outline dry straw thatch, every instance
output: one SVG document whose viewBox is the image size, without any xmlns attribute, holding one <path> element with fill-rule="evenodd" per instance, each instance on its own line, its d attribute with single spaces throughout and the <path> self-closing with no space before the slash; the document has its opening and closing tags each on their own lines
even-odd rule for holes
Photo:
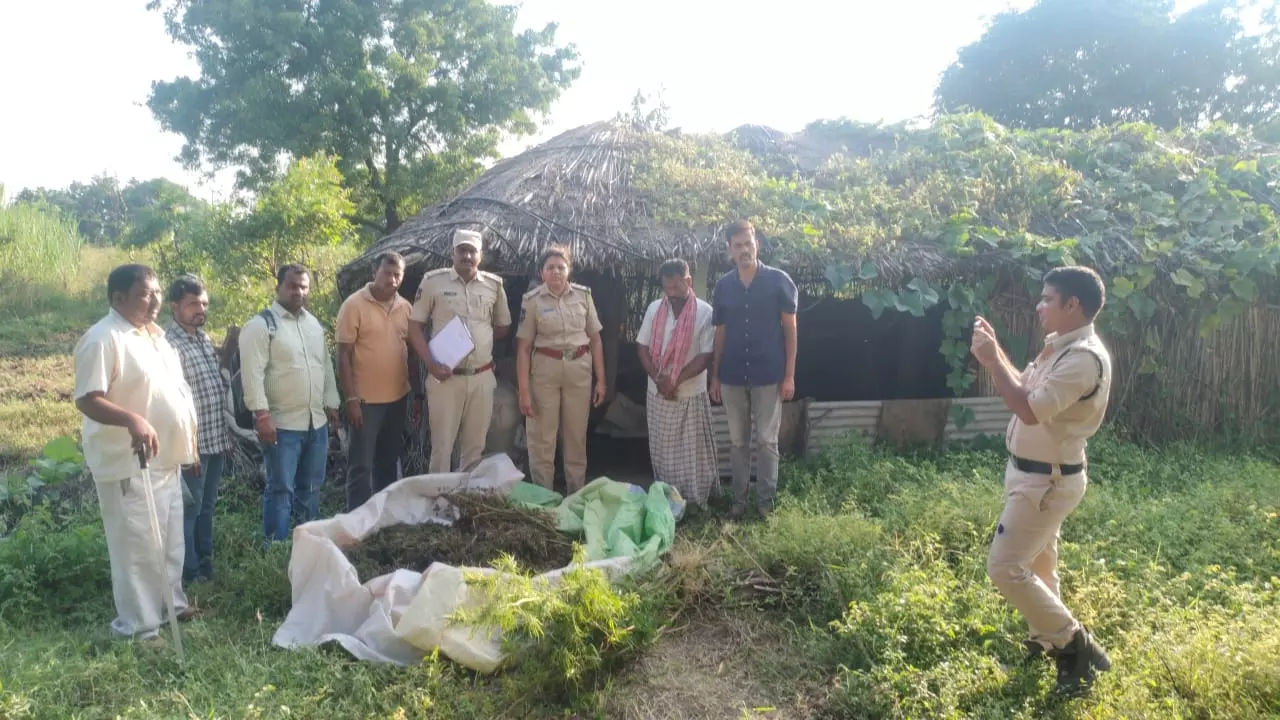
<svg viewBox="0 0 1280 720">
<path fill-rule="evenodd" d="M 502 272 L 524 273 L 533 269 L 540 251 L 555 242 L 569 247 L 578 270 L 606 270 L 632 264 L 648 266 L 671 257 L 697 258 L 706 256 L 710 234 L 697 235 L 659 226 L 650 221 L 642 199 L 630 190 L 634 154 L 646 147 L 646 133 L 625 122 L 604 121 L 570 130 L 537 147 L 497 163 L 457 197 L 422 211 L 338 273 L 344 296 L 367 280 L 373 260 L 381 252 L 394 251 L 406 256 L 408 277 L 417 276 L 429 269 L 447 265 L 452 257 L 451 236 L 456 229 L 478 230 L 485 234 L 486 265 Z"/>
</svg>

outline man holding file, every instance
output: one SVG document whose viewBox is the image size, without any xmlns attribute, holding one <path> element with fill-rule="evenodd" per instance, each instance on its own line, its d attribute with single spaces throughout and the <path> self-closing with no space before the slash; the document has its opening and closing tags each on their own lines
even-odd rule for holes
<svg viewBox="0 0 1280 720">
<path fill-rule="evenodd" d="M 508 334 L 512 321 L 502 277 L 479 270 L 482 254 L 482 235 L 474 231 L 456 230 L 453 237 L 453 267 L 434 270 L 424 276 L 418 288 L 410 317 L 410 336 L 416 353 L 426 366 L 429 374 L 426 388 L 431 447 L 429 473 L 451 472 L 451 460 L 455 444 L 460 446 L 460 467 L 465 468 L 479 461 L 482 456 L 492 413 L 496 381 L 493 371 L 493 345 Z M 448 341 L 437 357 L 428 345 L 427 332 L 433 340 L 447 331 L 441 341 Z M 456 349 L 468 336 L 472 350 L 454 364 Z M 449 325 L 456 317 L 463 325 L 467 333 L 460 333 L 457 324 Z"/>
</svg>

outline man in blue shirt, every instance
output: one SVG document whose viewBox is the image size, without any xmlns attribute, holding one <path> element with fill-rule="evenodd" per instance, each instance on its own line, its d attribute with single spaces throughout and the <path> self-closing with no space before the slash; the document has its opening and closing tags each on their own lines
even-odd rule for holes
<svg viewBox="0 0 1280 720">
<path fill-rule="evenodd" d="M 737 267 L 717 281 L 712 298 L 715 339 L 710 394 L 712 401 L 723 402 L 728 416 L 734 496 L 731 518 L 739 519 L 745 514 L 751 471 L 751 446 L 747 439 L 754 424 L 754 443 L 758 452 L 757 503 L 762 516 L 772 510 L 777 488 L 779 456 L 777 441 L 780 428 L 782 403 L 794 397 L 795 385 L 797 287 L 787 273 L 758 261 L 758 244 L 752 224 L 740 219 L 725 230 L 730 255 Z"/>
</svg>

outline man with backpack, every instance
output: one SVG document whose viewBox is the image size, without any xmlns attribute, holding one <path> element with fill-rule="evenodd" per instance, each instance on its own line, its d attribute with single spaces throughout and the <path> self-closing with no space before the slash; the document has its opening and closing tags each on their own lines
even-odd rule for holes
<svg viewBox="0 0 1280 720">
<path fill-rule="evenodd" d="M 304 306 L 310 294 L 310 273 L 303 265 L 291 264 L 278 268 L 275 304 L 247 321 L 239 337 L 244 406 L 253 414 L 255 427 L 263 448 L 266 477 L 263 504 L 263 529 L 268 542 L 288 539 L 291 531 L 291 518 L 302 523 L 319 517 L 320 489 L 325 479 L 329 434 L 338 422 L 339 395 L 333 365 L 326 349 L 324 327 Z"/>
</svg>

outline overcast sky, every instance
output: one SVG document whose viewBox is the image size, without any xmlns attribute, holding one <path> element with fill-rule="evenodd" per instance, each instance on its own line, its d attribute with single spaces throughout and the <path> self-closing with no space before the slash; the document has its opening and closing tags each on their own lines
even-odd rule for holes
<svg viewBox="0 0 1280 720">
<path fill-rule="evenodd" d="M 537 27 L 551 20 L 560 23 L 559 42 L 574 42 L 582 58 L 583 74 L 554 107 L 541 134 L 507 143 L 503 149 L 513 153 L 554 134 L 626 110 L 635 92 L 664 90 L 673 125 L 693 131 L 725 131 L 748 122 L 795 131 L 814 119 L 846 117 L 864 121 L 895 121 L 927 114 L 938 75 L 953 61 L 959 48 L 979 38 L 989 16 L 1009 7 L 1026 8 L 1032 0 L 794 0 L 759 4 L 759 12 L 740 0 L 653 0 L 622 3 L 597 0 L 524 0 L 520 23 Z M 162 131 L 144 105 L 151 81 L 198 73 L 194 62 L 166 36 L 159 13 L 145 11 L 146 0 L 0 0 L 0 71 L 7 105 L 0 114 L 0 178 L 10 199 L 23 187 L 58 187 L 105 172 L 123 181 L 163 176 L 185 184 L 202 197 L 215 198 L 228 188 L 229 174 L 208 185 L 173 161 L 182 141 Z"/>
</svg>

